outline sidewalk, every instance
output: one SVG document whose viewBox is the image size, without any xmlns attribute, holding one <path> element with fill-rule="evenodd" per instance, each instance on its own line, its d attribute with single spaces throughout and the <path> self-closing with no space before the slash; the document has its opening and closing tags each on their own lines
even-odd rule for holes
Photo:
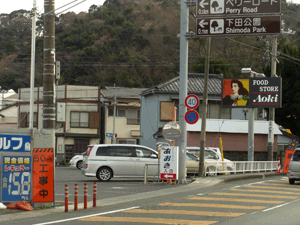
<svg viewBox="0 0 300 225">
<path fill-rule="evenodd" d="M 102 207 L 112 205 L 123 203 L 130 202 L 134 200 L 138 200 L 178 193 L 196 189 L 203 188 L 215 185 L 222 182 L 229 182 L 237 180 L 248 179 L 262 178 L 276 176 L 282 176 L 282 174 L 277 174 L 274 172 L 264 172 L 262 173 L 248 173 L 242 174 L 222 175 L 209 177 L 197 178 L 193 178 L 191 183 L 184 185 L 172 185 L 172 187 L 158 191 L 153 191 L 136 194 L 132 194 L 124 196 L 110 198 L 97 200 L 97 205 Z M 54 208 L 48 209 L 44 209 L 38 208 L 31 211 L 26 211 L 11 209 L 0 209 L 0 225 L 2 221 L 6 221 L 18 218 L 18 219 L 25 218 L 47 215 L 55 213 L 60 213 L 64 212 L 64 206 L 59 206 Z M 83 209 L 83 203 L 78 203 L 78 210 Z M 88 208 L 91 208 L 93 204 L 91 200 L 88 204 Z M 73 207 L 69 204 L 69 211 L 73 211 Z"/>
</svg>

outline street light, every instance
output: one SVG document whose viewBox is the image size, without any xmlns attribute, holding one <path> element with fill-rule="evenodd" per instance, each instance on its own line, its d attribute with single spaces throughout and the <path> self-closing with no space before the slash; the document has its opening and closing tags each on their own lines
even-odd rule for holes
<svg viewBox="0 0 300 225">
<path fill-rule="evenodd" d="M 248 161 L 254 161 L 254 108 L 249 108 L 248 111 Z M 242 68 L 241 71 L 242 75 L 243 73 L 244 75 L 249 74 L 250 77 L 264 77 L 266 76 L 262 73 L 253 72 L 251 68 Z M 245 112 L 244 113 L 245 115 Z"/>
</svg>

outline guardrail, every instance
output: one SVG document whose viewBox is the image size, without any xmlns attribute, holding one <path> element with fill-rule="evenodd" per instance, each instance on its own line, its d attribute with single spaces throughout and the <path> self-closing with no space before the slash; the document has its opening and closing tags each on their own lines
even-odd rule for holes
<svg viewBox="0 0 300 225">
<path fill-rule="evenodd" d="M 205 164 L 206 172 L 206 176 L 211 176 L 219 174 L 229 175 L 230 174 L 244 173 L 263 172 L 267 172 L 276 171 L 277 169 L 278 161 L 214 161 L 206 161 Z M 158 164 L 146 164 L 144 168 L 144 184 L 147 184 L 148 174 L 148 170 L 149 166 L 156 166 L 158 169 Z M 198 173 L 198 168 L 195 168 L 194 172 L 189 172 L 189 174 L 194 174 L 194 175 Z M 157 179 L 159 180 L 159 170 L 155 176 L 157 175 Z"/>
</svg>

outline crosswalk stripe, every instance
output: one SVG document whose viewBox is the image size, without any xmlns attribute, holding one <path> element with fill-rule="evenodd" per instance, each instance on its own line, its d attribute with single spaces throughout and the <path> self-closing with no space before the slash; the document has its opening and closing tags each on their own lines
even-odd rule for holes
<svg viewBox="0 0 300 225">
<path fill-rule="evenodd" d="M 187 199 L 196 200 L 205 200 L 220 201 L 224 201 L 241 202 L 256 203 L 260 203 L 277 204 L 281 204 L 285 202 L 283 201 L 272 201 L 264 200 L 248 199 L 243 199 L 227 198 L 220 198 L 204 197 L 192 197 Z"/>
<path fill-rule="evenodd" d="M 193 215 L 208 216 L 212 216 L 229 217 L 236 217 L 247 214 L 245 213 L 232 213 L 218 212 L 200 211 L 195 211 L 177 210 L 148 210 L 138 209 L 134 209 L 132 210 L 125 211 L 123 212 L 134 213 L 139 213 L 164 214 L 171 214 L 178 215 L 176 214 L 187 215 Z"/>
<path fill-rule="evenodd" d="M 292 186 L 288 184 L 284 184 L 272 183 L 260 183 L 261 185 L 265 185 L 278 186 L 287 186 L 291 187 Z M 300 187 L 297 189 L 300 190 Z M 296 186 L 293 187 L 298 188 Z"/>
<path fill-rule="evenodd" d="M 194 203 L 176 203 L 166 202 L 158 205 L 165 206 L 182 206 L 199 207 L 206 207 L 219 208 L 223 208 L 240 209 L 246 209 L 259 210 L 264 209 L 267 207 L 259 206 L 250 206 L 232 205 L 216 204 L 212 204 Z"/>
<path fill-rule="evenodd" d="M 299 189 L 295 188 L 291 188 L 277 187 L 268 187 L 264 186 L 252 185 L 247 185 L 243 187 L 257 188 L 270 189 L 284 190 L 299 191 Z"/>
<path fill-rule="evenodd" d="M 250 189 L 252 190 L 244 189 L 236 189 L 232 188 L 234 189 L 230 189 L 228 190 L 235 191 L 250 192 L 258 192 L 263 193 L 261 192 L 268 193 L 282 194 L 291 195 L 300 195 L 300 193 L 287 192 L 275 191 L 267 190 L 269 191 L 265 190 L 256 190 Z"/>
<path fill-rule="evenodd" d="M 269 182 L 283 183 L 286 183 L 288 181 L 284 180 L 270 180 Z"/>
<path fill-rule="evenodd" d="M 229 196 L 240 196 L 253 197 L 257 197 L 261 198 L 262 197 L 267 198 L 271 198 L 275 199 L 273 198 L 286 199 L 296 199 L 299 197 L 289 196 L 279 196 L 267 195 L 251 194 L 234 193 L 220 193 L 216 192 L 214 193 L 210 193 L 210 195 L 214 195 Z"/>
<path fill-rule="evenodd" d="M 208 225 L 216 223 L 220 221 L 208 221 L 188 220 L 181 220 L 173 219 L 153 218 L 145 218 L 125 217 L 108 217 L 94 216 L 96 217 L 92 217 L 81 219 L 79 220 L 84 221 L 93 221 L 112 222 L 119 222 L 123 223 L 126 222 L 130 223 L 135 222 L 145 223 L 160 224 L 176 224 L 195 225 Z"/>
</svg>

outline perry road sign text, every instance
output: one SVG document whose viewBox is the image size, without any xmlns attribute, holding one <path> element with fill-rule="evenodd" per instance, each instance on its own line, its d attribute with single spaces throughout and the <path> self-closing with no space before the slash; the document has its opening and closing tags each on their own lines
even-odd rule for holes
<svg viewBox="0 0 300 225">
<path fill-rule="evenodd" d="M 266 14 L 270 13 L 275 14 L 279 14 L 281 11 L 281 1 L 277 0 L 197 0 L 197 16 L 209 16 L 214 15 L 218 16 L 223 15 L 238 15 L 259 14 Z"/>
<path fill-rule="evenodd" d="M 275 34 L 279 34 L 281 30 L 281 20 L 280 15 L 266 16 L 256 15 L 258 16 L 250 15 L 246 17 L 238 17 L 234 18 L 230 17 L 226 18 L 221 18 L 211 17 L 209 18 L 205 17 L 196 19 L 196 26 L 197 33 L 196 31 L 196 36 L 201 37 L 205 36 L 209 36 L 236 35 L 234 36 L 241 35 L 258 35 Z"/>
<path fill-rule="evenodd" d="M 12 135 L 0 134 L 0 151 L 4 151 L 21 152 L 30 152 L 31 144 L 30 136 L 22 135 Z"/>
</svg>

